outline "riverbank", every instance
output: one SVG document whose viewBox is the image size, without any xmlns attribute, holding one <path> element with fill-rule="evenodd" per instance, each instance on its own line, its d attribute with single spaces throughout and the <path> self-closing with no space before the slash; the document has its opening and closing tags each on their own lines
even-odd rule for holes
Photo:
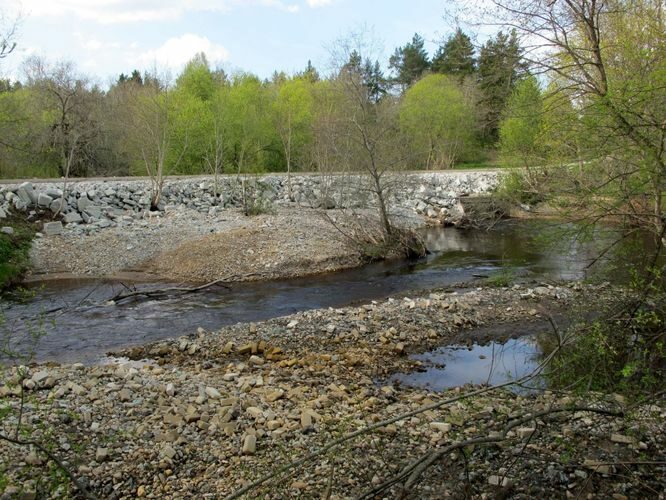
<svg viewBox="0 0 666 500">
<path fill-rule="evenodd" d="M 547 314 L 565 311 L 572 316 L 591 296 L 597 301 L 615 300 L 618 291 L 607 286 L 572 284 L 564 286 L 485 288 L 465 291 L 435 290 L 407 297 L 399 296 L 360 306 L 309 311 L 258 323 L 242 324 L 129 349 L 117 354 L 148 361 L 103 366 L 63 365 L 33 366 L 24 385 L 29 396 L 23 419 L 30 437 L 52 443 L 58 455 L 93 493 L 106 498 L 221 497 L 238 490 L 242 486 L 353 431 L 390 419 L 396 420 L 348 441 L 252 491 L 250 495 L 351 498 L 378 487 L 423 454 L 471 439 L 498 441 L 466 448 L 466 459 L 455 447 L 423 475 L 408 493 L 417 498 L 439 498 L 466 490 L 470 495 L 617 498 L 656 496 L 664 489 L 666 438 L 662 423 L 666 410 L 659 402 L 629 409 L 620 397 L 591 394 L 582 400 L 565 393 L 540 392 L 521 396 L 503 390 L 471 396 L 479 387 L 460 387 L 441 393 L 389 384 L 389 374 L 419 367 L 409 356 L 440 345 L 493 340 L 473 337 L 476 326 L 543 321 Z M 0 442 L 6 495 L 47 487 L 49 466 L 35 449 L 17 447 Z M 13 428 L 20 403 L 16 388 L 6 384 L 15 377 L 15 370 L 4 370 L 0 395 L 12 410 L 2 423 L 4 433 Z M 394 486 L 382 495 L 395 497 L 399 491 Z M 56 485 L 56 496 L 63 496 L 65 487 Z M 511 328 L 501 328 L 505 339 Z M 400 418 L 425 407 L 432 408 Z"/>
<path fill-rule="evenodd" d="M 46 275 L 66 273 L 71 276 L 111 278 L 128 273 L 147 281 L 161 280 L 171 282 L 204 283 L 217 280 L 238 281 L 275 279 L 327 272 L 360 265 L 360 254 L 333 225 L 313 209 L 281 208 L 272 213 L 249 217 L 234 209 L 224 210 L 211 215 L 188 209 L 182 208 L 86 234 L 73 230 L 35 240 L 31 253 L 33 279 Z"/>
</svg>

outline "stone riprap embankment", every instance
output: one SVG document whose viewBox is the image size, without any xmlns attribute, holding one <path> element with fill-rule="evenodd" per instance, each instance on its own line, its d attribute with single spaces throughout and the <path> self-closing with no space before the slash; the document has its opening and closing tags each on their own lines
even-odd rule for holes
<svg viewBox="0 0 666 500">
<path fill-rule="evenodd" d="M 240 178 L 225 175 L 216 182 L 212 177 L 203 177 L 166 180 L 157 208 L 161 211 L 184 207 L 212 216 L 224 208 L 240 208 L 247 199 L 278 206 L 294 205 L 329 208 L 355 207 L 360 208 L 372 205 L 372 196 L 368 194 L 365 180 L 358 176 L 341 176 L 301 175 L 288 178 L 283 175 L 268 175 L 260 177 Z M 124 224 L 146 217 L 151 207 L 152 190 L 150 181 L 146 179 L 134 180 L 89 180 L 69 182 L 63 193 L 63 182 L 42 182 L 0 185 L 0 219 L 13 211 L 41 211 L 57 213 L 59 220 L 44 227 L 47 234 L 60 234 L 63 223 L 83 232 L 88 232 Z M 462 215 L 462 209 L 458 201 L 460 197 L 488 194 L 497 187 L 499 176 L 497 172 L 441 172 L 405 174 L 386 181 L 387 191 L 397 211 L 404 214 L 413 213 L 440 220 L 454 220 Z"/>
<path fill-rule="evenodd" d="M 150 179 L 88 180 L 63 183 L 37 181 L 0 185 L 0 218 L 8 213 L 21 211 L 40 225 L 31 250 L 32 275 L 39 276 L 127 277 L 129 271 L 135 279 L 151 279 L 200 283 L 217 280 L 261 280 L 321 273 L 359 265 L 361 254 L 349 236 L 359 225 L 359 218 L 375 218 L 377 211 L 366 179 L 356 176 L 303 174 L 289 177 L 275 174 L 261 177 L 221 176 L 216 183 L 213 177 L 170 178 L 166 180 L 156 210 L 151 211 L 152 187 Z M 423 226 L 429 218 L 436 223 L 456 221 L 463 216 L 461 198 L 490 193 L 498 183 L 499 174 L 495 172 L 429 172 L 387 176 L 384 180 L 394 222 L 403 226 Z M 260 217 L 243 217 L 244 204 L 259 206 Z"/>
</svg>

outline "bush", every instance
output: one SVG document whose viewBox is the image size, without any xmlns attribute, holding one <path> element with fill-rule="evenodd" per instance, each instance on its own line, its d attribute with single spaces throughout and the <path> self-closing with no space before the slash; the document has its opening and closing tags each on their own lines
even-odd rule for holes
<svg viewBox="0 0 666 500">
<path fill-rule="evenodd" d="M 526 169 L 522 170 L 512 170 L 502 176 L 501 182 L 496 192 L 496 197 L 501 201 L 508 202 L 514 204 L 523 204 L 534 205 L 546 201 L 546 197 L 544 193 L 543 184 L 545 177 L 545 173 L 537 170 Z"/>
<path fill-rule="evenodd" d="M 29 264 L 29 252 L 32 239 L 35 233 L 34 228 L 28 223 L 17 218 L 13 218 L 1 225 L 13 228 L 13 234 L 0 233 L 0 290 L 4 289 L 17 282 L 28 268 Z"/>
<path fill-rule="evenodd" d="M 650 294 L 650 300 L 642 300 L 649 295 L 642 295 L 637 299 L 626 301 L 601 314 L 598 319 L 575 327 L 548 369 L 547 377 L 551 387 L 571 390 L 582 393 L 589 391 L 613 392 L 622 393 L 634 399 L 664 389 L 666 361 L 666 301 L 663 293 Z M 542 346 L 546 354 L 554 349 L 556 345 L 547 343 Z"/>
</svg>

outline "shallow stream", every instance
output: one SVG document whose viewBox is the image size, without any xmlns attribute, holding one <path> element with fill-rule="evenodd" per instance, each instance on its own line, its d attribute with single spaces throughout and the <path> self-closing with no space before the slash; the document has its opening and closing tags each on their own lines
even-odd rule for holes
<svg viewBox="0 0 666 500">
<path fill-rule="evenodd" d="M 452 228 L 432 228 L 423 232 L 432 254 L 417 262 L 396 261 L 371 264 L 362 268 L 311 277 L 268 282 L 234 284 L 228 289 L 222 287 L 191 295 L 163 300 L 148 300 L 109 305 L 103 305 L 122 288 L 122 284 L 101 280 L 70 280 L 33 283 L 28 286 L 33 297 L 20 302 L 6 300 L 0 303 L 4 326 L 0 324 L 0 336 L 11 339 L 11 348 L 24 350 L 33 344 L 29 332 L 44 332 L 34 349 L 34 360 L 46 361 L 96 363 L 111 350 L 191 333 L 199 327 L 210 330 L 239 322 L 259 321 L 308 309 L 343 306 L 427 289 L 465 285 L 481 277 L 501 275 L 537 281 L 580 279 L 593 276 L 623 280 L 614 265 L 626 258 L 618 245 L 591 269 L 587 268 L 599 251 L 616 237 L 612 230 L 599 231 L 586 240 L 556 232 L 564 227 L 555 223 L 512 221 L 500 225 L 491 231 L 463 231 Z M 556 248 L 541 242 L 544 238 L 558 241 Z M 42 313 L 62 306 L 63 311 L 53 314 Z M 163 287 L 164 283 L 135 286 Z"/>
</svg>

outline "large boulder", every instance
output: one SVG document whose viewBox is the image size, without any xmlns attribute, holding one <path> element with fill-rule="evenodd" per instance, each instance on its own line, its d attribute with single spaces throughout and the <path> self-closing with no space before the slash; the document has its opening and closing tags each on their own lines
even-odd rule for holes
<svg viewBox="0 0 666 500">
<path fill-rule="evenodd" d="M 83 220 L 81 216 L 78 212 L 73 211 L 67 214 L 63 217 L 63 221 L 68 224 L 82 222 Z"/>
<path fill-rule="evenodd" d="M 59 220 L 54 222 L 49 222 L 44 224 L 43 231 L 45 235 L 49 236 L 58 235 L 62 234 L 63 229 L 63 225 Z"/>
<path fill-rule="evenodd" d="M 21 201 L 27 206 L 37 203 L 37 195 L 35 191 L 34 186 L 29 182 L 23 182 L 18 188 L 16 192 Z"/>
<path fill-rule="evenodd" d="M 86 194 L 82 194 L 80 198 L 78 198 L 77 203 L 77 207 L 79 212 L 83 212 L 84 211 L 90 206 L 94 203 L 88 198 Z"/>
<path fill-rule="evenodd" d="M 38 195 L 37 202 L 38 206 L 42 208 L 49 208 L 53 200 L 50 196 L 44 193 L 39 193 Z"/>
<path fill-rule="evenodd" d="M 65 203 L 62 198 L 58 198 L 58 199 L 53 200 L 49 206 L 50 211 L 55 214 L 55 213 L 62 212 L 66 212 L 70 209 L 66 201 Z"/>
</svg>

